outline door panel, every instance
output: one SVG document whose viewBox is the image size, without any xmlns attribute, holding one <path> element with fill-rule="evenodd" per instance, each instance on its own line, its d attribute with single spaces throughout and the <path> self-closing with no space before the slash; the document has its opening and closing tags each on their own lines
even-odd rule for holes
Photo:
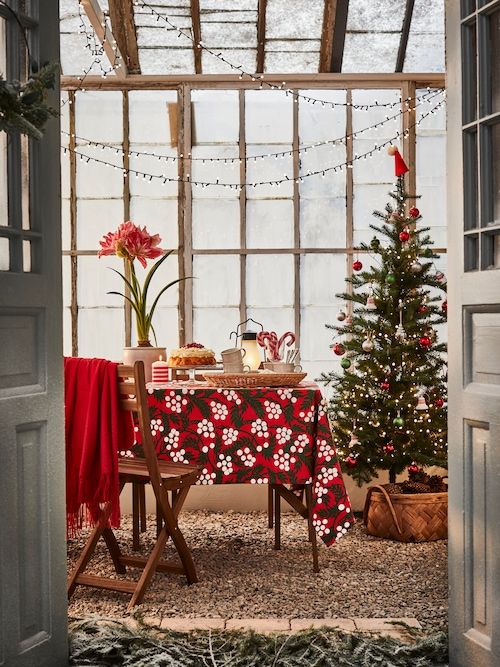
<svg viewBox="0 0 500 667">
<path fill-rule="evenodd" d="M 5 146 L 0 166 L 1 195 L 9 199 L 1 214 L 0 235 L 0 619 L 0 665 L 7 667 L 61 667 L 68 663 L 65 537 L 65 484 L 62 363 L 62 321 L 60 225 L 59 121 L 55 118 L 48 123 L 44 137 L 40 142 L 13 134 L 0 133 L 0 151 Z M 59 60 L 58 0 L 22 2 L 10 0 L 8 5 L 15 11 L 29 11 L 29 15 L 17 13 L 26 30 L 32 57 L 40 63 Z M 26 61 L 24 38 L 13 15 L 0 4 L 0 17 L 5 30 L 0 33 L 0 53 L 6 53 L 5 70 L 8 79 L 24 78 Z M 52 106 L 59 107 L 58 90 L 49 96 Z"/>
<path fill-rule="evenodd" d="M 448 274 L 449 332 L 449 516 L 450 665 L 454 667 L 496 667 L 500 662 L 500 576 L 498 555 L 500 551 L 500 394 L 500 277 L 497 240 L 500 236 L 500 221 L 496 202 L 500 169 L 500 143 L 494 139 L 500 127 L 500 109 L 496 106 L 495 78 L 500 72 L 500 61 L 493 38 L 500 2 L 447 0 L 448 172 L 448 190 L 449 210 L 448 227 L 450 264 Z"/>
</svg>

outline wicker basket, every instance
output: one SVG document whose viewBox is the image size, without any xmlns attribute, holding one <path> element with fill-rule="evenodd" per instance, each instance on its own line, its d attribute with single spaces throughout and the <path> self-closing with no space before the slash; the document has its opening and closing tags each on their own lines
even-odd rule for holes
<svg viewBox="0 0 500 667">
<path fill-rule="evenodd" d="M 207 373 L 203 375 L 209 384 L 216 387 L 238 388 L 253 387 L 292 387 L 298 385 L 300 381 L 306 377 L 307 373 L 303 372 L 295 373 L 268 373 L 246 372 L 244 373 L 227 373 L 211 374 Z"/>
<path fill-rule="evenodd" d="M 382 486 L 376 485 L 368 488 L 364 509 L 364 522 L 368 533 L 375 536 L 406 542 L 419 542 L 440 540 L 447 538 L 447 514 L 448 492 L 407 494 L 389 494 Z"/>
</svg>

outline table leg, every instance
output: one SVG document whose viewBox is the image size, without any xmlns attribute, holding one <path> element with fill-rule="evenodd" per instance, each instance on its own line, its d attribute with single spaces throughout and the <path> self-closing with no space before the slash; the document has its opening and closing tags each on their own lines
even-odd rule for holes
<svg viewBox="0 0 500 667">
<path fill-rule="evenodd" d="M 313 513 L 312 506 L 313 508 L 312 493 L 312 484 L 305 485 L 305 491 L 307 510 L 307 517 L 308 523 L 309 537 L 311 544 L 313 560 L 313 571 L 317 573 L 319 570 L 318 556 L 317 541 L 316 532 L 313 523 L 312 515 Z"/>
<path fill-rule="evenodd" d="M 274 489 L 270 483 L 268 486 L 268 527 L 273 529 L 273 522 L 274 502 Z"/>
<path fill-rule="evenodd" d="M 280 550 L 281 546 L 280 537 L 281 529 L 281 497 L 278 489 L 274 490 L 273 488 L 274 496 L 274 519 L 275 537 L 274 550 Z"/>
<path fill-rule="evenodd" d="M 140 515 L 140 532 L 142 533 L 146 532 L 147 528 L 146 515 L 146 488 L 145 484 L 141 484 L 140 487 L 139 499 Z"/>
</svg>

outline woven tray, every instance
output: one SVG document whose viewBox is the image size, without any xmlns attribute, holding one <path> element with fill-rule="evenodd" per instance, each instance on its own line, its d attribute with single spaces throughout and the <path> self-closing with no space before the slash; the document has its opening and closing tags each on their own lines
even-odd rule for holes
<svg viewBox="0 0 500 667">
<path fill-rule="evenodd" d="M 375 536 L 405 542 L 418 542 L 439 540 L 447 538 L 447 514 L 448 492 L 408 494 L 388 494 L 382 486 L 376 485 L 368 489 L 364 510 L 364 521 L 368 533 Z"/>
<path fill-rule="evenodd" d="M 306 377 L 307 373 L 303 372 L 291 373 L 268 373 L 247 372 L 243 373 L 223 373 L 213 374 L 207 373 L 202 375 L 209 384 L 216 387 L 229 387 L 233 388 L 256 387 L 292 387 L 298 385 L 300 381 Z"/>
</svg>

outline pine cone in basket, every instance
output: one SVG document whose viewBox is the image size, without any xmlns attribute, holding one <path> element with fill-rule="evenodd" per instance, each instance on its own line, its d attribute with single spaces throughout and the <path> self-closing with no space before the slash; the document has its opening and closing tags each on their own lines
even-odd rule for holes
<svg viewBox="0 0 500 667">
<path fill-rule="evenodd" d="M 429 477 L 428 484 L 430 488 L 431 492 L 448 492 L 448 487 L 442 476 L 437 475 L 433 475 Z"/>
<path fill-rule="evenodd" d="M 403 493 L 413 494 L 414 493 L 429 493 L 431 490 L 429 486 L 420 482 L 406 481 L 402 483 Z"/>
<path fill-rule="evenodd" d="M 388 483 L 383 485 L 383 487 L 389 495 L 394 494 L 399 494 L 404 493 L 400 484 L 392 483 Z"/>
</svg>

